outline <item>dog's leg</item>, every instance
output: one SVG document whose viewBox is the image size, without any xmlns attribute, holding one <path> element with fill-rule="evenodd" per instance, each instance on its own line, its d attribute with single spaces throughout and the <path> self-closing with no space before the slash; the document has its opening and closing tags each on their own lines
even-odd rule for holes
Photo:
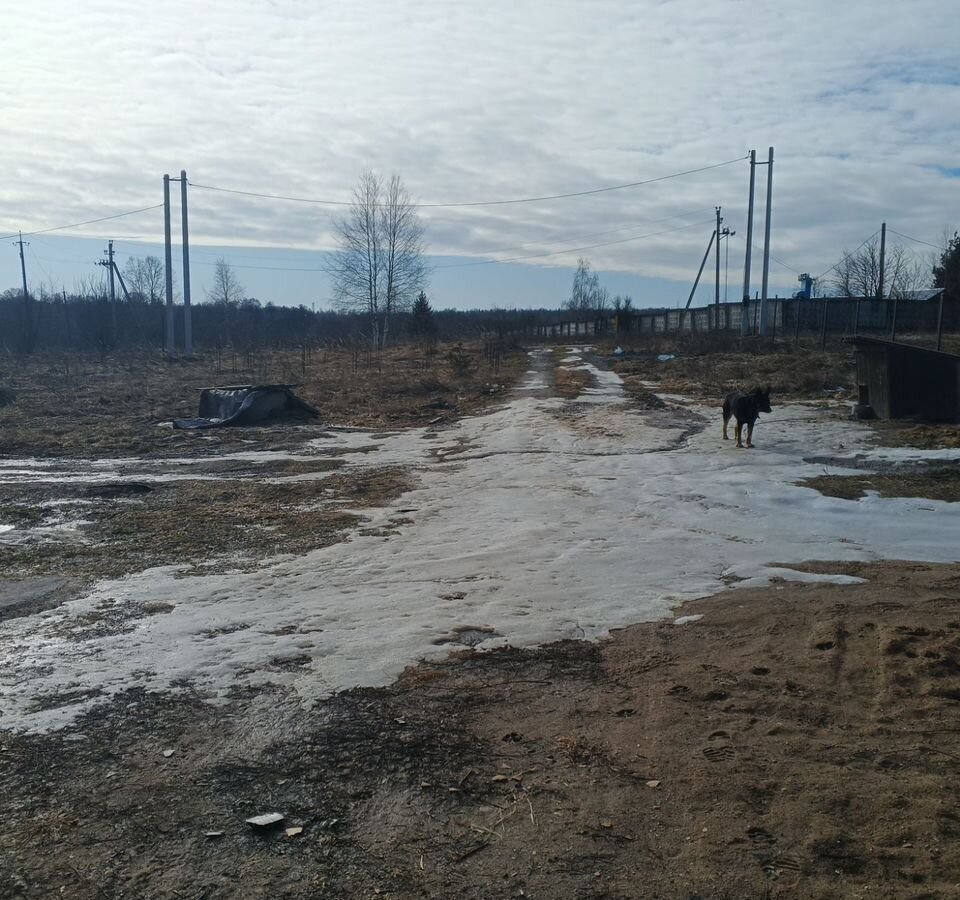
<svg viewBox="0 0 960 900">
<path fill-rule="evenodd" d="M 747 423 L 747 429 L 746 448 L 753 448 L 752 439 L 752 435 L 754 426 L 753 423 Z"/>
<path fill-rule="evenodd" d="M 728 440 L 728 430 L 729 416 L 724 415 L 723 422 L 722 434 L 723 440 Z"/>
<path fill-rule="evenodd" d="M 735 428 L 736 442 L 735 446 L 738 448 L 742 448 L 743 446 L 741 438 L 741 434 L 743 425 L 738 419 Z"/>
</svg>

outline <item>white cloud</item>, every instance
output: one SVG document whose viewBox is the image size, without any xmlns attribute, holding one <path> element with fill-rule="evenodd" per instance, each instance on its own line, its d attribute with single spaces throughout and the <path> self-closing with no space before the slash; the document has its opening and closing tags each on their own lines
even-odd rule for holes
<svg viewBox="0 0 960 900">
<path fill-rule="evenodd" d="M 3 232 L 75 221 L 160 200 L 160 175 L 187 167 L 192 181 L 283 194 L 346 198 L 364 167 L 397 170 L 422 201 L 460 201 L 576 190 L 664 175 L 776 145 L 774 254 L 799 269 L 821 271 L 887 220 L 900 231 L 935 240 L 960 209 L 960 180 L 938 171 L 960 144 L 960 66 L 955 62 L 956 14 L 946 0 L 921 0 L 880 10 L 873 1 L 745 4 L 731 0 L 446 3 L 440 0 L 321 3 L 307 10 L 301 2 L 199 4 L 177 0 L 162 4 L 40 0 L 0 40 L 0 74 L 6 87 L 1 164 L 6 175 L 0 219 Z M 720 203 L 730 226 L 744 232 L 747 167 L 741 164 L 632 190 L 544 204 L 428 212 L 429 237 L 434 254 L 473 254 L 521 245 L 532 253 L 578 244 L 562 240 L 625 227 L 610 239 L 648 232 L 645 221 L 706 221 Z M 194 190 L 191 203 L 194 243 L 323 248 L 330 245 L 330 208 L 258 201 Z M 688 280 L 711 229 L 705 227 L 589 251 L 596 268 Z M 158 239 L 160 217 L 124 220 L 125 232 Z M 788 290 L 796 275 L 780 268 L 773 283 Z M 569 265 L 570 255 L 531 262 Z"/>
</svg>

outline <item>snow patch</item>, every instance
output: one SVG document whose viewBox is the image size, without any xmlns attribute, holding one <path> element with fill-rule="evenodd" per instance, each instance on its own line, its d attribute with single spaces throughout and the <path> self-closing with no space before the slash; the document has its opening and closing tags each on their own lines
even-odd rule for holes
<svg viewBox="0 0 960 900">
<path fill-rule="evenodd" d="M 531 646 L 564 638 L 596 639 L 621 626 L 664 617 L 682 600 L 707 596 L 728 587 L 727 573 L 754 587 L 781 578 L 852 583 L 849 576 L 815 576 L 788 568 L 810 560 L 866 561 L 889 558 L 945 563 L 960 559 L 960 520 L 953 505 L 933 500 L 869 497 L 855 503 L 822 495 L 794 482 L 823 472 L 824 466 L 803 462 L 813 448 L 825 456 L 845 452 L 882 460 L 887 451 L 868 450 L 869 429 L 799 405 L 778 406 L 757 425 L 754 450 L 736 450 L 721 439 L 719 410 L 702 407 L 709 427 L 679 443 L 690 417 L 662 429 L 624 402 L 621 379 L 586 362 L 598 385 L 580 398 L 587 414 L 565 418 L 566 400 L 532 395 L 543 389 L 550 359 L 538 352 L 533 370 L 509 404 L 436 433 L 427 428 L 389 436 L 351 430 L 331 434 L 313 443 L 318 453 L 376 446 L 375 454 L 357 454 L 350 463 L 407 465 L 418 470 L 421 485 L 387 508 L 371 511 L 366 533 L 299 557 L 284 556 L 256 571 L 181 577 L 173 566 L 99 584 L 84 597 L 44 613 L 0 623 L 0 729 L 49 730 L 68 724 L 77 714 L 132 686 L 167 692 L 183 680 L 215 702 L 225 701 L 233 687 L 273 683 L 295 690 L 306 702 L 351 686 L 389 684 L 410 662 L 447 655 L 446 636 L 479 630 L 483 645 Z M 414 522 L 388 537 L 376 536 L 401 510 Z M 436 451 L 460 441 L 474 449 L 445 461 Z M 69 704 L 56 697 L 67 692 L 78 701 Z"/>
</svg>

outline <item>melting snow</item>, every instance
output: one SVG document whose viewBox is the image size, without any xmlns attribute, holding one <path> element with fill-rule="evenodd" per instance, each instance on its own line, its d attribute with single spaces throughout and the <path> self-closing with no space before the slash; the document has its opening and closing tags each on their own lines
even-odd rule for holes
<svg viewBox="0 0 960 900">
<path fill-rule="evenodd" d="M 186 678 L 213 700 L 224 699 L 233 686 L 272 682 L 288 685 L 307 701 L 350 686 L 388 684 L 407 664 L 459 648 L 458 635 L 476 635 L 481 648 L 504 644 L 527 646 L 568 637 L 600 638 L 612 628 L 664 616 L 681 601 L 726 589 L 730 575 L 754 586 L 778 577 L 848 583 L 848 577 L 811 575 L 787 568 L 807 560 L 868 560 L 890 558 L 942 562 L 960 559 L 960 527 L 955 509 L 941 501 L 869 497 L 851 503 L 793 484 L 801 478 L 843 469 L 803 462 L 805 457 L 856 453 L 860 459 L 890 454 L 866 449 L 867 429 L 799 405 L 778 407 L 756 427 L 757 449 L 739 451 L 720 439 L 720 410 L 705 409 L 707 428 L 684 441 L 689 417 L 663 429 L 625 406 L 619 377 L 590 367 L 598 385 L 584 397 L 582 421 L 563 422 L 564 399 L 536 397 L 546 386 L 538 370 L 528 376 L 513 400 L 497 411 L 443 431 L 416 430 L 390 436 L 341 431 L 318 441 L 317 448 L 346 450 L 377 443 L 378 451 L 350 463 L 402 463 L 418 468 L 422 484 L 388 509 L 371 511 L 372 525 L 384 524 L 401 509 L 414 522 L 390 537 L 366 535 L 299 557 L 284 557 L 258 571 L 185 577 L 168 567 L 100 584 L 80 601 L 0 624 L 0 727 L 46 731 L 70 722 L 78 712 L 125 688 L 170 689 L 172 682 Z M 68 689 L 78 696 L 99 689 L 102 696 L 45 709 L 37 701 Z M 460 440 L 472 449 L 444 459 Z M 124 629 L 90 626 L 101 618 Z M 910 458 L 944 457 L 910 450 Z"/>
</svg>

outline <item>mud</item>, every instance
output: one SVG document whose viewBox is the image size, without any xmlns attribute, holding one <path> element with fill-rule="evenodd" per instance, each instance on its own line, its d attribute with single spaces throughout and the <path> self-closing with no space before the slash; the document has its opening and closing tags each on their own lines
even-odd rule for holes
<svg viewBox="0 0 960 900">
<path fill-rule="evenodd" d="M 960 567 L 887 563 L 813 567 L 867 578 L 859 585 L 785 584 L 686 603 L 675 621 L 634 625 L 599 644 L 569 641 L 536 650 L 463 651 L 446 661 L 412 668 L 391 688 L 347 691 L 306 711 L 282 690 L 239 691 L 228 706 L 209 706 L 186 685 L 175 696 L 131 692 L 57 736 L 4 736 L 0 764 L 2 897 L 268 898 L 452 897 L 479 898 L 752 898 L 955 897 L 960 878 L 960 823 L 956 769 L 960 751 Z M 267 811 L 285 815 L 281 828 L 256 833 L 244 820 Z"/>
</svg>

